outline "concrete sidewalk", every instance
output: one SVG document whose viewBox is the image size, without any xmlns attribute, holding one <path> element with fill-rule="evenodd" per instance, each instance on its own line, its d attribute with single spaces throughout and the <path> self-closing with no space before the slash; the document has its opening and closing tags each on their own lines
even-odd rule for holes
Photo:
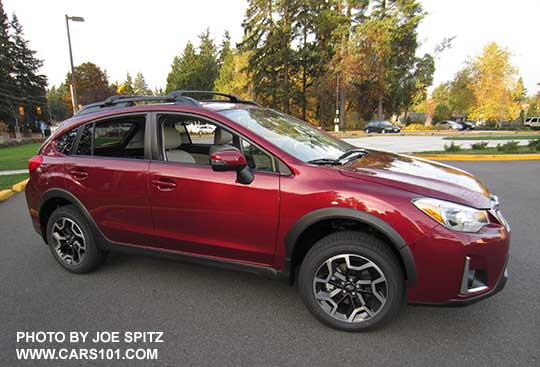
<svg viewBox="0 0 540 367">
<path fill-rule="evenodd" d="M 12 170 L 0 171 L 0 175 L 8 175 L 21 174 L 28 173 L 28 171 L 27 169 L 23 169 L 21 170 Z"/>
</svg>

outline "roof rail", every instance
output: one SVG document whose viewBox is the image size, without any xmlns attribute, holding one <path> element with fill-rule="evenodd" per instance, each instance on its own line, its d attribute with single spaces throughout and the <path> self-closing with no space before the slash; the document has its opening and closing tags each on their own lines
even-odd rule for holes
<svg viewBox="0 0 540 367">
<path fill-rule="evenodd" d="M 197 107 L 201 106 L 199 102 L 192 98 L 185 96 L 173 96 L 169 95 L 163 96 L 129 96 L 116 95 L 109 97 L 103 101 L 90 104 L 84 106 L 74 115 L 83 115 L 95 112 L 107 108 L 117 108 L 134 106 L 138 102 L 172 102 L 181 104 L 185 104 Z"/>
<path fill-rule="evenodd" d="M 220 92 L 213 91 L 191 90 L 177 90 L 169 93 L 168 96 L 175 97 L 179 96 L 192 95 L 209 95 L 213 96 L 214 95 L 226 97 L 228 98 L 230 102 L 237 103 L 241 102 L 241 100 L 238 96 L 230 94 L 228 94 Z"/>
<path fill-rule="evenodd" d="M 258 106 L 260 105 L 253 101 L 242 100 L 239 96 L 233 94 L 229 94 L 215 91 L 191 90 L 177 90 L 169 93 L 168 96 L 174 97 L 179 98 L 177 97 L 182 97 L 188 95 L 216 96 L 220 96 L 225 97 L 229 99 L 229 101 L 218 100 L 212 99 L 197 99 L 198 101 L 203 102 L 227 102 L 253 105 Z"/>
<path fill-rule="evenodd" d="M 117 108 L 134 106 L 138 102 L 169 102 L 189 105 L 197 107 L 201 107 L 200 102 L 226 102 L 246 104 L 259 106 L 256 102 L 242 100 L 237 96 L 230 94 L 212 91 L 188 90 L 176 90 L 164 96 L 130 96 L 116 95 L 109 97 L 103 101 L 90 104 L 83 106 L 80 110 L 75 113 L 75 116 L 83 115 L 99 111 L 106 108 Z M 200 101 L 188 96 L 188 95 L 219 96 L 227 97 L 230 101 L 225 101 L 212 99 L 208 100 L 200 100 Z"/>
</svg>

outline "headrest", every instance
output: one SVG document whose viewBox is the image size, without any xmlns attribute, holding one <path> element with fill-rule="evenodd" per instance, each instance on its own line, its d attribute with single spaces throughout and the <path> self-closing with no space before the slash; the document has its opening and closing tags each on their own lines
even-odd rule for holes
<svg viewBox="0 0 540 367">
<path fill-rule="evenodd" d="M 181 145 L 181 138 L 179 133 L 178 130 L 176 130 L 174 126 L 166 125 L 167 124 L 163 125 L 163 143 L 165 150 L 175 149 L 176 148 Z"/>
<path fill-rule="evenodd" d="M 214 134 L 214 145 L 222 145 L 231 144 L 233 138 L 232 134 L 226 131 L 220 127 L 216 127 Z"/>
</svg>

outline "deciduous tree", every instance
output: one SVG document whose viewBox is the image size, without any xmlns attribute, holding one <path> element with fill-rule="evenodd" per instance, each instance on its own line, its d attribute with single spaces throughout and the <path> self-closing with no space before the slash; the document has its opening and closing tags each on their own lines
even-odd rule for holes
<svg viewBox="0 0 540 367">
<path fill-rule="evenodd" d="M 471 110 L 472 119 L 492 121 L 499 125 L 502 121 L 513 120 L 519 116 L 520 104 L 516 101 L 517 71 L 510 61 L 510 52 L 499 46 L 494 42 L 490 42 L 484 49 L 481 55 L 476 58 L 473 63 L 473 80 L 471 88 L 475 97 L 475 102 Z"/>
</svg>

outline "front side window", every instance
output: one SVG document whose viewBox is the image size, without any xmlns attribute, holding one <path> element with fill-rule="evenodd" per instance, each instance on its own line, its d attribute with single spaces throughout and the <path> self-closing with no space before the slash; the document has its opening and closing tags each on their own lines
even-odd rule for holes
<svg viewBox="0 0 540 367">
<path fill-rule="evenodd" d="M 270 109 L 256 108 L 238 109 L 219 111 L 222 115 L 247 128 L 289 154 L 305 162 L 318 159 L 336 159 L 349 150 L 353 148 L 353 146 L 343 141 L 338 140 L 319 130 L 309 124 L 289 116 Z"/>
<path fill-rule="evenodd" d="M 146 118 L 143 116 L 131 116 L 108 120 L 87 124 L 82 128 L 76 153 L 78 155 L 84 155 L 119 158 L 144 159 L 144 146 L 145 126 Z"/>
<path fill-rule="evenodd" d="M 242 150 L 251 169 L 261 171 L 273 172 L 276 170 L 274 166 L 274 162 L 271 156 L 264 152 L 259 148 L 246 140 L 242 140 Z"/>
</svg>

